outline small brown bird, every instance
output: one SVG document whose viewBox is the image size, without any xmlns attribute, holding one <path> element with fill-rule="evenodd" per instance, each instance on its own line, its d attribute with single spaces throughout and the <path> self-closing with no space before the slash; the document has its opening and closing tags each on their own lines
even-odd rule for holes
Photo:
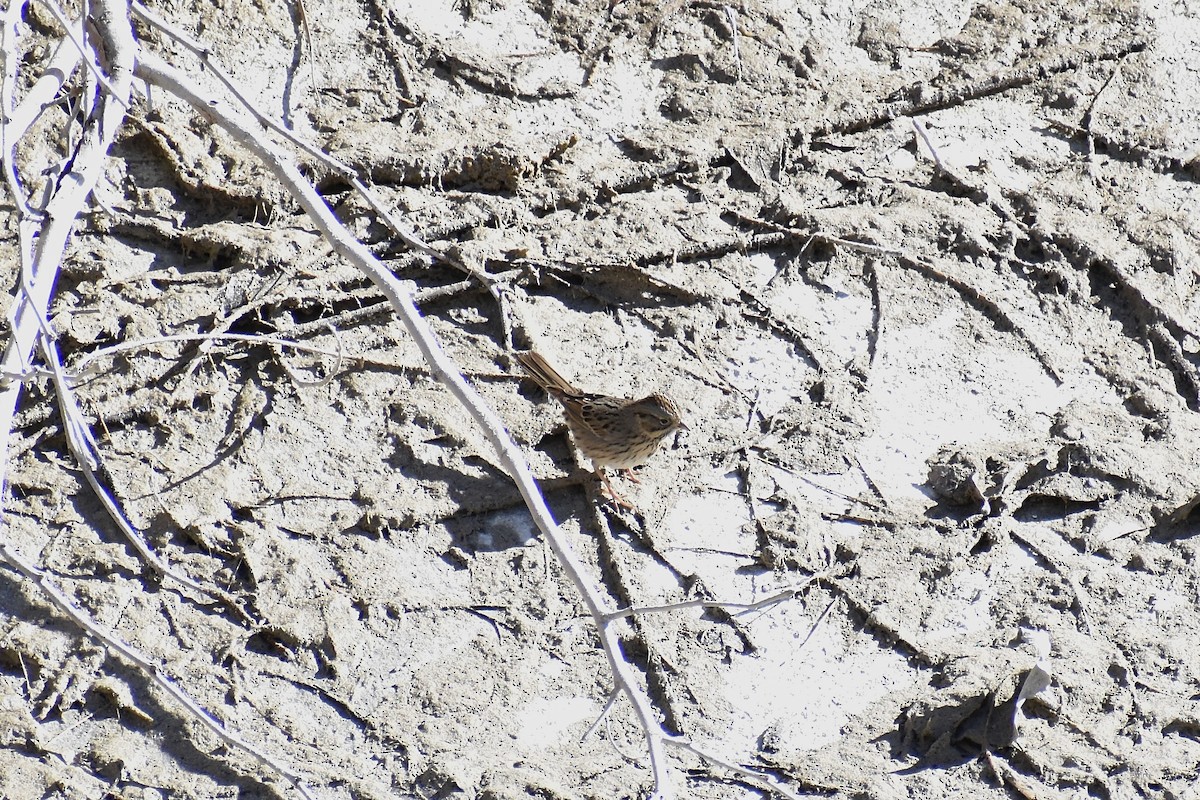
<svg viewBox="0 0 1200 800">
<path fill-rule="evenodd" d="M 579 450 L 592 461 L 608 493 L 618 505 L 633 509 L 632 505 L 614 490 L 604 470 L 606 466 L 623 470 L 632 481 L 639 483 L 631 468 L 643 464 L 658 448 L 664 439 L 675 430 L 688 427 L 682 422 L 678 408 L 668 397 L 656 393 L 639 400 L 583 392 L 575 388 L 550 366 L 542 356 L 531 350 L 515 354 L 530 377 L 563 406 L 567 423 L 575 443 Z"/>
</svg>

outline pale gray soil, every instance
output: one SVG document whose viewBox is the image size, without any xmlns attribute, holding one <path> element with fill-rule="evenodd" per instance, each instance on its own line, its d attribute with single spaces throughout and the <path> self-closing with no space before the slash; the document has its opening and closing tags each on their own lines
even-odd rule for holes
<svg viewBox="0 0 1200 800">
<path fill-rule="evenodd" d="M 450 353 L 510 426 L 576 548 L 618 606 L 705 597 L 750 601 L 787 586 L 805 587 L 795 601 L 740 617 L 691 611 L 645 616 L 629 629 L 627 648 L 671 729 L 805 793 L 851 798 L 1196 798 L 1200 754 L 1200 575 L 1196 566 L 1200 484 L 1200 9 L 1195 3 L 833 2 L 305 0 L 311 52 L 297 6 L 229 0 L 154 6 L 207 43 L 263 107 L 359 170 L 427 241 L 507 280 L 508 308 L 477 286 L 425 297 L 422 307 Z M 612 686 L 591 625 L 486 442 L 435 380 L 390 312 L 354 314 L 383 300 L 368 281 L 334 257 L 261 165 L 159 91 L 133 108 L 93 213 L 78 230 L 52 309 L 68 366 L 112 343 L 195 332 L 276 333 L 333 351 L 332 322 L 348 359 L 324 387 L 297 383 L 327 375 L 335 359 L 253 345 L 154 345 L 101 359 L 78 389 L 101 443 L 112 488 L 161 557 L 196 580 L 228 590 L 253 620 L 152 577 L 105 516 L 71 461 L 47 380 L 30 381 L 12 448 L 3 535 L 106 629 L 142 650 L 215 716 L 298 771 L 318 798 L 636 798 L 651 789 L 643 741 L 624 702 L 584 741 Z M 12 570 L 0 570 L 0 795 L 6 798 L 247 798 L 295 796 L 287 783 L 219 743 L 128 664 L 106 655 Z M 515 374 L 506 329 L 586 389 L 631 396 L 661 389 L 678 400 L 691 427 L 620 488 L 638 505 L 634 515 L 602 502 L 595 479 L 575 465 L 556 406 Z M 460 282 L 463 273 L 410 256 L 339 179 L 316 176 L 345 222 L 421 292 Z M 727 773 L 674 754 L 680 796 L 733 799 L 757 794 Z M 1020 630 L 1047 633 L 1052 687 L 1025 703 L 1016 735 L 1005 702 L 1037 657 Z M 26 15 L 26 46 L 47 42 L 54 23 L 39 10 Z M 5 287 L 16 294 L 16 237 L 6 205 Z M 144 30 L 149 46 L 209 81 L 183 52 Z"/>
</svg>

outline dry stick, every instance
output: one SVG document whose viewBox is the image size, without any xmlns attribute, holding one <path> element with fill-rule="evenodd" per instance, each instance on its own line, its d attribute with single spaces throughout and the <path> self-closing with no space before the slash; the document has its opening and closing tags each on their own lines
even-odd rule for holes
<svg viewBox="0 0 1200 800">
<path fill-rule="evenodd" d="M 742 780 L 763 790 L 776 792 L 789 800 L 800 800 L 800 796 L 783 785 L 774 777 L 745 767 L 718 756 L 681 737 L 672 737 L 667 739 L 668 744 L 691 753 L 740 776 Z"/>
<path fill-rule="evenodd" d="M 1091 133 L 1095 107 L 1101 95 L 1113 81 L 1120 70 L 1122 62 L 1118 61 L 1116 65 L 1100 88 L 1094 93 L 1081 120 L 1081 126 L 1086 133 L 1087 148 L 1086 159 L 1089 175 L 1095 183 L 1097 179 L 1095 171 L 1095 140 Z"/>
<path fill-rule="evenodd" d="M 377 303 L 341 313 L 331 317 L 286 327 L 280 331 L 296 338 L 307 336 L 324 329 L 329 322 L 346 329 L 355 323 L 392 313 L 392 306 L 387 300 Z M 413 299 L 418 307 L 434 300 L 452 296 L 479 287 L 479 280 L 469 278 L 455 283 L 414 291 Z M 526 273 L 521 269 L 514 269 L 492 276 L 497 283 L 505 285 Z"/>
<path fill-rule="evenodd" d="M 340 333 L 334 325 L 328 323 L 327 327 L 328 331 L 333 337 L 337 346 L 337 351 L 333 355 L 336 360 L 334 365 L 325 377 L 316 379 L 303 379 L 284 358 L 282 352 L 273 345 L 273 351 L 278 359 L 280 365 L 297 386 L 308 388 L 321 388 L 330 384 L 340 371 L 345 357 L 344 347 Z"/>
<path fill-rule="evenodd" d="M 1101 61 L 1119 59 L 1146 49 L 1150 42 L 1140 31 L 1129 36 L 1103 39 L 1094 43 L 1038 49 L 1035 56 L 983 76 L 952 81 L 936 88 L 923 79 L 891 94 L 896 100 L 880 99 L 863 105 L 848 114 L 828 114 L 819 125 L 791 131 L 787 138 L 797 146 L 803 146 L 807 140 L 832 134 L 850 134 L 881 127 L 901 117 L 913 117 L 962 105 L 969 100 L 982 98 L 1044 81 L 1055 75 Z"/>
<path fill-rule="evenodd" d="M 212 57 L 212 50 L 152 12 L 139 2 L 134 2 L 131 7 L 136 15 L 193 53 L 206 69 L 210 70 L 244 109 L 265 127 L 281 136 L 305 153 L 345 180 L 398 237 L 411 248 L 469 274 L 487 288 L 507 318 L 507 301 L 491 276 L 453 256 L 436 250 L 400 221 L 362 182 L 355 171 L 334 157 L 307 142 L 260 110 L 249 100 L 223 68 Z"/>
<path fill-rule="evenodd" d="M 77 623 L 92 637 L 139 669 L 227 745 L 244 751 L 265 767 L 286 778 L 306 800 L 314 800 L 299 775 L 233 733 L 182 690 L 149 659 L 136 649 L 99 627 L 54 584 L 48 580 L 44 571 L 27 561 L 14 549 L 0 539 L 0 556 L 26 578 L 37 585 L 42 592 L 58 608 Z"/>
<path fill-rule="evenodd" d="M 24 3 L 11 1 L 4 15 L 3 30 L 0 34 L 0 56 L 3 73 L 0 85 L 0 145 L 2 152 L 4 178 L 18 211 L 18 217 L 30 216 L 34 213 L 27 203 L 16 172 L 14 153 L 15 143 L 20 136 L 12 127 L 12 104 L 16 93 L 17 41 L 17 28 Z"/>
<path fill-rule="evenodd" d="M 248 343 L 258 345 L 263 344 L 278 347 L 286 347 L 299 351 L 342 359 L 342 353 L 271 336 L 243 334 L 179 334 L 129 341 L 96 350 L 84 356 L 75 363 L 73 373 L 73 383 L 77 385 L 81 377 L 88 374 L 87 365 L 98 359 L 115 355 L 122 352 L 146 348 L 159 344 L 210 341 Z"/>
<path fill-rule="evenodd" d="M 77 49 L 65 37 L 59 44 L 48 64 L 16 108 L 9 115 L 5 107 L 3 155 L 7 167 L 11 166 L 15 170 L 13 151 L 18 140 L 27 132 L 46 110 L 53 106 L 63 85 L 79 63 L 80 57 Z M 30 208 L 25 198 L 19 193 L 19 179 L 14 200 L 20 212 L 40 219 L 41 211 Z"/>
<path fill-rule="evenodd" d="M 223 128 L 232 137 L 258 157 L 296 199 L 339 254 L 369 277 L 392 303 L 432 372 L 474 419 L 497 452 L 498 458 L 514 479 L 536 523 L 597 624 L 599 637 L 616 683 L 628 697 L 646 737 L 655 783 L 654 799 L 671 797 L 671 776 L 664 752 L 665 733 L 647 696 L 637 688 L 636 677 L 630 664 L 620 654 L 619 641 L 610 621 L 603 618 L 607 612 L 600 592 L 587 576 L 583 566 L 565 542 L 542 497 L 523 455 L 505 431 L 503 423 L 477 392 L 470 387 L 451 359 L 444 353 L 434 333 L 412 301 L 408 288 L 382 265 L 363 244 L 350 235 L 292 161 L 283 157 L 279 150 L 245 114 L 204 93 L 191 79 L 153 54 L 143 53 L 137 65 L 137 76 L 168 91 Z"/>
<path fill-rule="evenodd" d="M 104 91 L 105 96 L 120 104 L 123 108 L 128 109 L 129 95 L 128 91 L 123 94 L 116 89 L 104 75 L 101 66 L 92 57 L 95 53 L 89 53 L 89 48 L 83 39 L 81 33 L 60 8 L 49 0 L 40 0 L 41 4 L 55 19 L 64 28 L 66 40 L 72 44 L 83 58 L 83 63 L 92 77 Z"/>
<path fill-rule="evenodd" d="M 824 579 L 828 573 L 821 573 L 812 576 L 799 586 L 785 588 L 766 598 L 752 603 L 700 599 L 660 605 L 631 607 L 607 613 L 603 616 L 606 621 L 613 621 L 623 618 L 640 614 L 664 612 L 693 608 L 707 608 L 728 610 L 736 610 L 740 614 L 769 607 L 800 596 L 811 583 Z"/>
<path fill-rule="evenodd" d="M 581 736 L 579 740 L 580 743 L 584 742 L 599 726 L 606 719 L 609 712 L 621 694 L 620 689 L 614 689 L 609 695 L 605 704 L 594 721 L 585 731 Z"/>
<path fill-rule="evenodd" d="M 925 128 L 918 120 L 914 118 L 911 123 L 915 131 L 923 141 L 932 157 L 938 170 L 945 172 L 947 170 L 945 165 L 941 159 L 937 149 L 932 142 L 930 136 Z"/>
<path fill-rule="evenodd" d="M 81 467 L 93 478 L 94 471 L 100 468 L 100 464 L 97 444 L 83 416 L 73 391 L 63 369 L 56 342 L 51 336 L 43 334 L 39 341 L 45 362 L 49 367 L 55 386 L 55 391 L 59 406 L 63 429 L 70 450 Z"/>
<path fill-rule="evenodd" d="M 215 587 L 207 587 L 187 576 L 172 569 L 158 557 L 127 518 L 116 500 L 95 474 L 103 465 L 99 450 L 75 398 L 74 392 L 62 366 L 57 347 L 50 338 L 43 336 L 41 342 L 45 360 L 52 373 L 61 417 L 69 448 L 84 474 L 86 480 L 110 517 L 141 556 L 158 574 L 192 590 L 216 599 L 246 622 L 253 623 L 253 619 L 237 603 L 232 596 Z"/>
<path fill-rule="evenodd" d="M 122 93 L 116 97 L 100 96 L 98 113 L 90 114 L 75 152 L 57 181 L 47 182 L 48 196 L 39 231 L 29 217 L 21 220 L 19 228 L 22 259 L 29 267 L 23 288 L 10 313 L 14 333 L 3 358 L 4 374 L 24 374 L 31 367 L 35 343 L 47 328 L 45 316 L 54 283 L 72 227 L 103 170 L 104 159 L 122 121 L 131 86 L 135 45 L 127 15 L 115 0 L 93 0 L 93 17 L 109 70 L 108 90 Z M 229 745 L 241 748 L 267 768 L 287 778 L 305 798 L 312 799 L 296 774 L 227 731 L 221 724 L 171 682 L 142 654 L 97 626 L 56 587 L 46 579 L 44 572 L 24 559 L 15 549 L 0 539 L 0 557 L 28 579 L 37 584 L 44 594 L 85 632 L 150 676 L 159 686 Z M 5 431 L 10 431 L 22 384 L 16 381 L 0 386 L 0 416 Z M 0 447 L 0 488 L 7 475 L 8 446 Z M 79 462 L 86 467 L 86 458 Z"/>
</svg>

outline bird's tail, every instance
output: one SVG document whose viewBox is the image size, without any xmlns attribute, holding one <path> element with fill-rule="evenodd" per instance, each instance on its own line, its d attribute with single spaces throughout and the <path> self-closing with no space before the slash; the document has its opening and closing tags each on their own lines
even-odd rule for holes
<svg viewBox="0 0 1200 800">
<path fill-rule="evenodd" d="M 550 365 L 543 357 L 534 351 L 516 352 L 516 357 L 530 377 L 550 394 L 579 395 L 579 391 L 556 371 Z"/>
</svg>

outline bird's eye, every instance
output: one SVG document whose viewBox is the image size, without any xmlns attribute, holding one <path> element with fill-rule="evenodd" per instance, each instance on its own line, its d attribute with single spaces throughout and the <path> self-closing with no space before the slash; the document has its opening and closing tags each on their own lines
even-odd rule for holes
<svg viewBox="0 0 1200 800">
<path fill-rule="evenodd" d="M 654 414 L 642 414 L 643 422 L 646 428 L 653 431 L 659 431 L 668 429 L 674 424 L 672 419 Z"/>
</svg>

